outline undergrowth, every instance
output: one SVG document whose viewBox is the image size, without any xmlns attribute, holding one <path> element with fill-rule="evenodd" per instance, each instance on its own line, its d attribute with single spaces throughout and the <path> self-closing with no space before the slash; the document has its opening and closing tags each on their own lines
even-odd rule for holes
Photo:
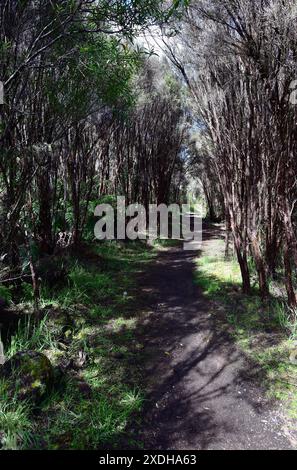
<svg viewBox="0 0 297 470">
<path fill-rule="evenodd" d="M 297 320 L 296 312 L 289 310 L 285 303 L 278 299 L 271 299 L 264 303 L 258 297 L 257 285 L 253 285 L 252 295 L 248 296 L 243 295 L 241 291 L 241 279 L 239 266 L 235 259 L 226 260 L 224 257 L 222 241 L 211 241 L 197 261 L 197 267 L 195 280 L 205 295 L 214 302 L 214 314 L 221 318 L 220 313 L 223 309 L 223 321 L 228 323 L 230 332 L 238 344 L 246 353 L 263 371 L 262 375 L 268 396 L 282 400 L 286 405 L 289 414 L 292 418 L 297 419 Z"/>
<path fill-rule="evenodd" d="M 154 255 L 154 251 L 141 242 L 120 243 L 108 242 L 85 248 L 81 253 L 69 260 L 69 270 L 65 285 L 58 289 L 43 286 L 40 303 L 41 318 L 37 321 L 30 317 L 20 323 L 6 348 L 6 356 L 10 357 L 18 351 L 31 350 L 41 351 L 52 361 L 57 377 L 55 387 L 36 410 L 29 403 L 21 402 L 5 393 L 5 381 L 0 382 L 0 439 L 2 449 L 84 449 L 117 448 L 124 439 L 126 446 L 135 446 L 134 436 L 127 430 L 132 421 L 137 419 L 143 400 L 143 393 L 141 389 L 141 356 L 142 346 L 135 336 L 138 319 L 135 315 L 135 276 Z M 24 285 L 22 302 L 28 310 L 32 298 L 31 285 Z"/>
</svg>

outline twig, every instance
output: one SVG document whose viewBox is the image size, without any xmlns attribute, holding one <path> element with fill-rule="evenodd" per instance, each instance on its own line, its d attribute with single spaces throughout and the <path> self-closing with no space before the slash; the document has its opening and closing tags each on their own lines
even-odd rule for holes
<svg viewBox="0 0 297 470">
<path fill-rule="evenodd" d="M 6 283 L 13 282 L 13 281 L 25 278 L 31 278 L 31 275 L 25 274 L 12 278 L 1 280 L 0 279 L 0 284 L 2 283 Z"/>
</svg>

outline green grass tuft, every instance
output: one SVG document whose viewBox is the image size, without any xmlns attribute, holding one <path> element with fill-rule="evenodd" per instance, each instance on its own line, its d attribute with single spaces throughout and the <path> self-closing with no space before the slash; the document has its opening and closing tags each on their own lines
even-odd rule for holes
<svg viewBox="0 0 297 470">
<path fill-rule="evenodd" d="M 29 404 L 18 403 L 1 393 L 0 424 L 0 442 L 5 449 L 84 449 L 117 448 L 122 441 L 136 443 L 127 430 L 132 420 L 136 419 L 142 405 L 140 356 L 142 348 L 135 337 L 138 319 L 134 316 L 136 294 L 135 277 L 155 255 L 155 251 L 143 243 L 137 242 L 126 243 L 106 242 L 87 247 L 75 258 L 69 259 L 69 270 L 66 284 L 58 289 L 42 286 L 42 297 L 40 303 L 43 319 L 37 322 L 32 319 L 21 321 L 11 340 L 7 353 L 8 358 L 20 350 L 32 349 L 40 351 L 47 355 L 58 373 L 58 368 L 67 366 L 61 380 L 60 374 L 53 392 L 45 399 L 38 409 L 32 410 Z M 23 286 L 23 299 L 28 303 L 32 302 L 31 289 Z"/>
<path fill-rule="evenodd" d="M 233 259 L 228 261 L 219 256 L 203 256 L 197 260 L 197 270 L 195 278 L 195 282 L 201 287 L 205 295 L 210 296 L 221 293 L 225 293 L 235 286 L 239 286 L 241 282 L 240 271 L 237 262 Z"/>
<path fill-rule="evenodd" d="M 212 299 L 217 307 L 221 306 L 218 312 L 218 317 L 222 322 L 222 306 L 224 314 L 223 321 L 228 323 L 230 332 L 239 346 L 244 350 L 263 371 L 263 381 L 269 396 L 282 400 L 287 405 L 288 414 L 292 417 L 297 418 L 297 369 L 296 365 L 297 349 L 296 339 L 297 331 L 297 320 L 296 313 L 289 310 L 285 303 L 273 299 L 265 304 L 261 302 L 256 289 L 253 295 L 247 297 L 241 293 L 240 287 L 241 283 L 240 270 L 236 260 L 225 260 L 221 249 L 216 246 L 214 241 L 213 245 L 208 246 L 203 256 L 197 260 L 197 267 L 195 280 L 205 295 Z M 212 252 L 210 257 L 207 252 Z"/>
<path fill-rule="evenodd" d="M 38 321 L 31 317 L 26 318 L 22 321 L 19 321 L 17 329 L 10 341 L 9 347 L 6 352 L 6 356 L 9 358 L 19 351 L 30 350 L 44 351 L 43 350 L 56 347 L 55 340 L 53 336 L 52 332 L 48 325 L 47 317 L 45 316 L 42 320 Z"/>
<path fill-rule="evenodd" d="M 33 431 L 33 426 L 30 414 L 30 406 L 25 402 L 21 402 L 15 397 L 8 395 L 6 382 L 4 380 L 0 380 L 0 425 L 1 447 L 2 450 L 16 450 L 22 447 L 28 447 L 32 444 L 33 438 L 32 429 Z"/>
</svg>

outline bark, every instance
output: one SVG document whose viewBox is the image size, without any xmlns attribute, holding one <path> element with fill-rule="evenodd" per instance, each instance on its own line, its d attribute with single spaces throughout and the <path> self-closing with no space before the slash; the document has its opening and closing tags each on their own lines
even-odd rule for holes
<svg viewBox="0 0 297 470">
<path fill-rule="evenodd" d="M 258 275 L 259 286 L 260 294 L 263 300 L 269 296 L 269 289 L 267 280 L 267 276 L 264 261 L 260 251 L 259 242 L 255 235 L 253 236 L 251 240 L 251 247 L 253 255 L 253 257 L 255 261 L 256 268 Z"/>
<path fill-rule="evenodd" d="M 231 229 L 230 216 L 227 210 L 226 212 L 226 223 L 225 242 L 225 259 L 229 259 L 230 257 L 230 251 L 231 233 Z"/>
<path fill-rule="evenodd" d="M 292 273 L 291 258 L 287 240 L 285 240 L 284 245 L 284 252 L 283 256 L 285 272 L 285 282 L 288 300 L 288 303 L 290 307 L 295 308 L 297 305 L 297 301 L 296 296 L 293 285 L 293 278 Z"/>
</svg>

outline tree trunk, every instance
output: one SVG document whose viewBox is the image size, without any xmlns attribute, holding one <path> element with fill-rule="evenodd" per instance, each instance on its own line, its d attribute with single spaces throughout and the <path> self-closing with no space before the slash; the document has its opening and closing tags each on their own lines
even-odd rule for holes
<svg viewBox="0 0 297 470">
<path fill-rule="evenodd" d="M 229 259 L 230 255 L 230 244 L 231 228 L 230 217 L 227 211 L 226 214 L 226 223 L 225 242 L 225 259 Z"/>
<path fill-rule="evenodd" d="M 292 275 L 292 271 L 290 255 L 290 251 L 289 249 L 287 240 L 285 240 L 284 245 L 284 256 L 283 254 L 285 273 L 285 280 L 286 288 L 288 299 L 288 303 L 290 307 L 294 307 L 294 309 L 297 305 L 296 295 L 293 286 Z"/>
<path fill-rule="evenodd" d="M 240 266 L 242 281 L 242 289 L 244 294 L 250 294 L 251 287 L 250 282 L 250 275 L 247 260 L 246 254 L 243 254 L 238 246 L 238 242 L 237 244 L 235 240 L 235 247 L 238 261 Z"/>
<path fill-rule="evenodd" d="M 269 289 L 267 280 L 267 276 L 264 262 L 261 253 L 258 240 L 254 235 L 251 239 L 251 246 L 254 260 L 255 260 L 256 267 L 258 275 L 260 294 L 263 299 L 269 296 Z"/>
</svg>

